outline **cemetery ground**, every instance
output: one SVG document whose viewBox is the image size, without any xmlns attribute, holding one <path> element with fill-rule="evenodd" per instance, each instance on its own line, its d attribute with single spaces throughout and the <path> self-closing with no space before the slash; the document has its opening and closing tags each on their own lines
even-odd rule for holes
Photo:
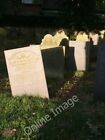
<svg viewBox="0 0 105 140">
<path fill-rule="evenodd" d="M 59 140 L 84 140 L 84 139 L 88 140 L 92 140 L 94 139 L 99 140 L 103 140 L 105 137 L 105 103 L 101 102 L 98 102 L 94 101 L 93 96 L 95 76 L 95 72 L 74 72 L 65 73 L 65 77 L 63 81 L 54 79 L 47 79 L 50 96 L 50 100 L 33 97 L 25 97 L 27 96 L 19 97 L 12 97 L 10 93 L 10 87 L 9 82 L 7 78 L 6 71 L 5 69 L 0 69 L 0 73 L 2 73 L 0 81 L 0 139 L 3 140 Z M 69 99 L 72 98 L 73 94 L 77 96 L 79 100 L 75 105 L 74 107 L 70 107 L 66 109 L 61 112 L 55 117 L 51 110 L 52 109 L 54 109 Z M 31 126 L 36 122 L 45 116 L 46 115 L 50 115 L 51 119 L 50 121 L 42 125 L 43 126 L 39 128 L 35 131 L 32 131 L 32 134 L 28 136 L 24 131 L 25 126 L 26 127 Z"/>
<path fill-rule="evenodd" d="M 96 75 L 95 71 L 83 72 L 65 72 L 64 80 L 51 79 L 47 79 L 48 87 L 50 96 L 50 100 L 28 96 L 18 97 L 12 97 L 10 88 L 10 84 L 8 78 L 5 61 L 2 53 L 5 49 L 13 48 L 17 48 L 21 46 L 26 46 L 27 44 L 34 43 L 35 38 L 31 38 L 35 35 L 31 36 L 30 37 L 29 33 L 25 33 L 21 36 L 17 34 L 12 35 L 14 33 L 8 35 L 3 29 L 3 33 L 0 36 L 0 140 L 91 140 L 95 139 L 96 140 L 105 140 L 105 103 L 103 102 L 95 101 L 93 97 L 95 83 L 95 79 Z M 55 117 L 52 111 L 61 105 L 69 99 L 71 99 L 75 95 L 78 97 L 79 101 L 75 103 L 74 107 L 69 107 L 61 112 Z M 27 135 L 24 131 L 25 127 L 29 127 L 33 125 L 41 119 L 47 115 L 51 116 L 51 120 L 43 125 L 39 128 L 34 131 L 33 130 L 31 135 Z M 20 40 L 25 36 L 25 41 L 24 39 Z"/>
</svg>

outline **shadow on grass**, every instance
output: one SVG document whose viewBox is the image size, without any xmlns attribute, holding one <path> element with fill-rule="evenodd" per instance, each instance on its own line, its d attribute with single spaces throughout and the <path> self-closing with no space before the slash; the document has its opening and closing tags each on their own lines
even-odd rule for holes
<svg viewBox="0 0 105 140">
<path fill-rule="evenodd" d="M 30 136 L 30 140 L 64 140 L 81 140 L 88 139 L 92 140 L 94 139 L 99 140 L 103 140 L 105 136 L 105 114 L 104 112 L 105 104 L 100 104 L 92 102 L 93 97 L 95 74 L 94 76 L 94 72 L 87 73 L 89 72 L 71 72 L 69 73 L 65 73 L 65 79 L 63 80 L 52 79 L 48 79 L 48 84 L 50 97 L 51 97 L 50 101 L 43 100 L 39 100 L 35 98 L 30 97 L 22 98 L 24 97 L 15 98 L 11 97 L 11 96 L 6 94 L 10 89 L 8 82 L 4 81 L 0 81 L 3 82 L 1 92 L 4 91 L 4 94 L 1 99 L 0 110 L 1 113 L 0 116 L 1 123 L 0 128 L 2 131 L 6 128 L 12 128 L 7 130 L 11 133 L 11 129 L 13 130 L 15 127 L 16 131 L 17 132 L 13 132 L 10 136 L 10 138 L 7 138 L 7 131 L 2 133 L 0 133 L 1 140 L 4 139 L 6 140 L 17 139 L 29 140 L 28 136 L 23 132 L 24 127 L 31 124 L 45 116 L 46 114 L 50 114 L 51 120 L 44 125 L 35 132 L 33 131 L 32 135 Z M 60 105 L 66 100 L 72 97 L 72 95 L 77 95 L 79 99 L 79 103 L 74 106 L 74 108 L 70 108 L 61 112 L 55 117 L 51 110 L 59 106 Z M 7 78 L 7 73 L 6 66 L 3 61 L 3 63 L 1 63 L 0 72 L 0 76 L 3 78 Z M 6 85 L 7 83 L 7 87 L 6 89 Z M 53 105 L 48 105 L 51 104 Z"/>
<path fill-rule="evenodd" d="M 89 72 L 81 73 L 78 72 L 74 75 L 73 73 L 72 77 L 66 77 L 67 79 L 65 80 L 69 80 L 73 78 L 76 79 L 73 81 L 75 81 L 74 85 L 65 96 L 59 96 L 63 99 L 62 102 L 70 98 L 71 98 L 72 95 L 77 95 L 79 99 L 79 102 L 73 107 L 75 108 L 70 108 L 66 110 L 66 109 L 60 113 L 55 117 L 51 112 L 50 117 L 51 115 L 51 120 L 45 124 L 45 125 L 38 129 L 38 134 L 36 138 L 34 131 L 30 138 L 32 139 L 43 140 L 50 140 L 48 139 L 55 140 L 65 140 L 63 139 L 70 140 L 82 140 L 87 139 L 94 140 L 92 139 L 100 140 L 104 139 L 105 135 L 105 131 L 104 133 L 105 127 L 105 122 L 104 118 L 105 116 L 103 108 L 102 110 L 101 108 L 105 107 L 105 104 L 103 103 L 94 102 L 93 97 L 94 88 L 95 72 L 93 72 L 87 73 Z M 59 97 L 58 95 L 55 97 Z M 61 93 L 64 94 L 64 92 Z"/>
</svg>

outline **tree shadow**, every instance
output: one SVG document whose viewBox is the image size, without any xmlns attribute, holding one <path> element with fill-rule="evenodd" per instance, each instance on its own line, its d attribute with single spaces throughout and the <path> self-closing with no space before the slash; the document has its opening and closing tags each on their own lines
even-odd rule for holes
<svg viewBox="0 0 105 140">
<path fill-rule="evenodd" d="M 89 105 L 88 106 L 88 108 L 86 108 L 85 104 L 89 104 L 90 103 L 87 102 L 91 102 L 92 99 L 88 99 L 92 97 L 93 88 L 93 86 L 91 90 L 88 89 L 88 86 L 85 90 L 84 84 L 86 86 L 85 82 L 87 79 L 87 74 L 85 71 L 84 75 L 78 78 L 77 81 L 65 96 L 60 97 L 60 102 L 58 96 L 55 97 L 58 98 L 58 102 L 59 101 L 56 105 L 54 109 L 61 107 L 62 103 L 66 102 L 67 100 L 72 98 L 73 95 L 77 95 L 78 99 L 79 97 L 79 102 L 72 108 L 70 105 L 68 109 L 66 109 L 62 110 L 62 109 L 57 112 L 59 113 L 55 115 L 56 112 L 52 111 L 52 110 L 47 114 L 45 114 L 50 116 L 50 121 L 47 122 L 43 125 L 38 130 L 37 140 L 50 140 L 48 139 L 55 140 L 65 140 L 63 139 L 70 140 L 75 140 L 88 138 L 91 134 L 90 130 L 87 124 L 86 123 L 89 118 L 91 118 L 91 114 L 90 116 L 85 114 L 83 110 L 82 112 L 83 109 L 88 112 L 89 106 Z M 81 92 L 81 94 L 78 86 L 81 86 L 81 82 L 83 83 L 83 87 L 79 87 L 82 88 Z M 33 134 L 29 137 L 32 139 L 34 139 L 34 136 L 35 132 L 33 132 Z M 69 77 L 66 77 L 70 80 L 71 79 L 70 75 Z M 85 102 L 82 104 L 80 103 Z M 84 91 L 85 93 L 85 94 L 83 93 Z M 65 80 L 67 80 L 66 78 Z M 84 103 L 84 107 L 83 105 Z M 80 133 L 81 131 L 81 135 Z M 86 95 L 87 94 L 89 95 Z"/>
<path fill-rule="evenodd" d="M 72 83 L 73 85 L 69 90 L 68 88 L 68 92 L 62 91 L 61 96 L 59 92 L 58 91 L 58 96 L 56 93 L 55 97 L 50 98 L 52 99 L 55 98 L 59 100 L 60 98 L 60 102 L 56 105 L 55 109 L 56 108 L 63 104 L 62 103 L 67 101 L 68 99 L 72 98 L 73 95 L 76 95 L 79 99 L 79 103 L 77 103 L 74 107 L 74 108 L 69 107 L 69 109 L 66 109 L 62 111 L 55 116 L 52 112 L 53 111 L 49 112 L 49 115 L 51 118 L 52 119 L 40 128 L 38 130 L 38 135 L 37 140 L 50 140 L 48 139 L 55 140 L 65 140 L 63 139 L 69 140 L 88 139 L 91 134 L 90 130 L 87 124 L 86 123 L 89 118 L 91 118 L 91 114 L 90 117 L 88 114 L 86 117 L 85 110 L 89 115 L 89 106 L 94 104 L 93 100 L 93 96 L 95 79 L 95 74 L 90 74 L 90 77 L 88 77 L 88 73 L 86 72 L 77 72 L 77 76 L 76 77 L 75 72 L 76 71 L 72 72 L 72 75 L 68 75 L 70 74 L 69 72 L 65 78 L 63 86 L 63 82 L 62 85 L 60 88 L 62 87 L 63 88 L 65 84 L 66 82 L 67 84 L 69 80 L 69 87 Z M 88 107 L 85 106 L 87 103 Z M 82 75 L 78 75 L 81 73 L 82 73 Z M 93 136 L 94 138 L 97 136 Z M 81 131 L 82 135 L 80 133 Z M 102 138 L 104 137 L 102 136 L 101 136 Z M 73 84 L 72 82 L 73 79 Z M 32 136 L 34 135 L 33 133 Z M 91 79 L 88 79 L 89 78 Z M 82 103 L 84 104 L 81 104 Z"/>
</svg>

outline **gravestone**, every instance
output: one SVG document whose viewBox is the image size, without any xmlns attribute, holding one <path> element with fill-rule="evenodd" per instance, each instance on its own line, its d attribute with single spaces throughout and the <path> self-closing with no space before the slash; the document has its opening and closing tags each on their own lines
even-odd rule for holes
<svg viewBox="0 0 105 140">
<path fill-rule="evenodd" d="M 51 34 L 46 34 L 42 40 L 41 44 L 41 48 L 50 48 L 50 46 L 52 46 L 56 47 L 53 37 Z"/>
<path fill-rule="evenodd" d="M 94 47 L 95 46 L 98 45 L 99 41 L 99 37 L 98 33 L 91 32 L 90 35 L 89 35 L 93 42 Z"/>
<path fill-rule="evenodd" d="M 49 98 L 48 92 L 47 85 L 45 77 L 43 65 L 41 53 L 39 45 L 36 46 L 32 45 L 33 46 L 21 48 L 9 50 L 4 51 L 5 55 L 6 61 L 9 77 L 12 93 L 13 96 L 19 96 L 26 95 L 33 96 L 37 96 L 45 98 Z"/>
<path fill-rule="evenodd" d="M 55 43 L 55 46 L 60 46 L 63 41 L 64 40 L 68 40 L 69 38 L 68 37 L 63 30 L 58 31 L 54 36 L 53 39 Z"/>
<path fill-rule="evenodd" d="M 46 77 L 51 78 L 56 78 L 60 79 L 58 78 L 62 79 L 64 76 L 64 54 L 63 47 L 59 46 L 61 47 L 54 47 L 50 46 L 50 48 L 41 48 L 41 49 L 43 60 L 45 71 Z"/>
<path fill-rule="evenodd" d="M 64 43 L 65 40 L 67 40 L 68 41 L 68 38 L 67 36 L 63 30 L 59 31 L 54 36 L 50 34 L 46 34 L 42 40 L 42 42 L 41 42 L 41 48 L 50 48 L 50 47 L 52 48 L 53 47 L 55 48 L 56 47 L 60 46 L 61 44 L 63 42 L 63 46 L 65 43 Z M 64 41 L 63 41 L 64 40 Z"/>
<path fill-rule="evenodd" d="M 99 47 L 100 45 L 98 52 L 97 66 L 96 71 L 96 80 L 95 91 L 94 96 L 98 99 L 104 100 L 105 102 L 105 41 L 101 41 L 103 42 L 100 42 Z"/>
<path fill-rule="evenodd" d="M 88 35 L 84 32 L 82 31 L 77 34 L 76 41 L 89 41 Z"/>
<path fill-rule="evenodd" d="M 43 39 L 42 40 L 41 46 L 40 44 L 42 54 L 43 60 L 46 76 L 49 78 L 58 78 L 62 79 L 64 76 L 64 59 L 65 51 L 65 47 L 62 46 L 61 48 L 60 44 L 62 41 L 63 44 L 67 41 L 64 40 L 63 43 L 62 40 L 64 39 L 67 39 L 67 37 L 64 32 L 65 31 L 60 31 L 62 32 L 58 32 L 53 36 L 50 34 L 45 35 Z"/>
<path fill-rule="evenodd" d="M 102 39 L 104 39 L 105 35 L 105 30 L 101 30 L 100 33 L 101 40 Z"/>
<path fill-rule="evenodd" d="M 90 43 L 85 41 L 69 41 L 69 69 L 72 70 L 77 70 L 84 71 L 89 69 L 89 54 L 90 46 L 89 48 Z"/>
</svg>

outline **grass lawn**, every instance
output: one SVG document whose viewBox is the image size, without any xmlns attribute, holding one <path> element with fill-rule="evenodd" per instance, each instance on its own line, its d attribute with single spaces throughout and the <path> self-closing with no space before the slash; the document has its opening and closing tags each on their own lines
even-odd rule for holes
<svg viewBox="0 0 105 140">
<path fill-rule="evenodd" d="M 48 85 L 50 96 L 50 100 L 32 97 L 12 97 L 10 93 L 10 88 L 9 84 L 8 79 L 3 76 L 0 80 L 0 140 L 94 140 L 92 139 L 99 140 L 104 140 L 105 138 L 105 103 L 101 102 L 97 102 L 93 100 L 94 85 L 95 77 L 95 72 L 77 72 L 73 73 L 66 73 L 65 75 L 65 79 L 62 81 L 48 79 Z M 52 113 L 52 108 L 53 110 L 55 109 L 63 103 L 72 98 L 75 94 L 78 97 L 79 101 L 75 103 L 74 107 L 69 106 L 69 107 L 61 112 L 56 116 Z M 24 131 L 26 127 L 29 127 L 40 121 L 40 120 L 46 116 L 47 115 L 51 116 L 50 117 L 50 121 L 46 123 L 45 123 L 40 127 L 38 129 L 34 129 L 30 135 L 27 135 Z M 27 133 L 29 132 L 27 129 Z"/>
<path fill-rule="evenodd" d="M 95 81 L 95 72 L 82 72 L 66 73 L 64 80 L 51 79 L 47 79 L 49 92 L 50 96 L 50 100 L 32 97 L 15 97 L 15 98 L 11 96 L 10 84 L 9 84 L 4 55 L 3 52 L 6 49 L 18 48 L 22 46 L 27 46 L 30 44 L 34 44 L 36 39 L 39 35 L 36 35 L 34 29 L 13 28 L 7 27 L 5 28 L 0 28 L 0 140 L 104 140 L 105 138 L 105 103 L 101 102 L 97 102 L 93 100 L 94 87 Z M 75 103 L 74 107 L 69 106 L 67 109 L 65 109 L 55 116 L 52 110 L 54 110 L 73 97 L 75 95 L 78 97 L 79 101 Z M 37 129 L 32 129 L 39 121 L 43 119 L 46 115 L 50 117 L 50 121 L 45 123 Z M 27 128 L 31 128 L 31 132 L 29 129 L 25 132 L 26 128 Z"/>
</svg>

